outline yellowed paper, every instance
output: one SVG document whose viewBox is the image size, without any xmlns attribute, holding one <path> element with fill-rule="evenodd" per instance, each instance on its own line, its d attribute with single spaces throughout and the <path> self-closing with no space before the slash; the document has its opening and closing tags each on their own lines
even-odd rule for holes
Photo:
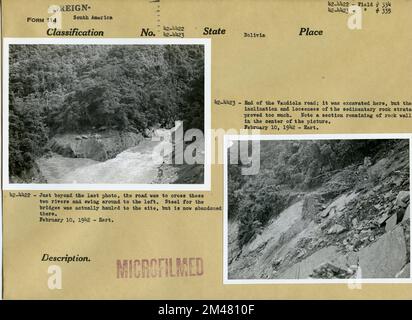
<svg viewBox="0 0 412 320">
<path fill-rule="evenodd" d="M 411 21 L 412 3 L 406 0 L 368 1 L 350 4 L 340 1 L 273 1 L 97 0 L 82 3 L 71 1 L 56 5 L 44 0 L 2 2 L 3 280 L 3 299 L 411 299 L 409 208 L 412 99 Z"/>
</svg>

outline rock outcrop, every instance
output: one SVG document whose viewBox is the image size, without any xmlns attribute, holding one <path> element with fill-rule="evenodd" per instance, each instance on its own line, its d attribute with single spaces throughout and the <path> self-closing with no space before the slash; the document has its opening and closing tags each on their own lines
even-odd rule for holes
<svg viewBox="0 0 412 320">
<path fill-rule="evenodd" d="M 357 272 L 357 268 L 356 267 L 344 269 L 345 268 L 340 267 L 328 262 L 325 262 L 320 265 L 314 269 L 312 275 L 311 273 L 311 278 L 328 279 L 335 279 L 333 278 L 344 279 L 351 278 Z"/>
<path fill-rule="evenodd" d="M 394 278 L 407 263 L 407 252 L 404 232 L 402 226 L 398 225 L 394 230 L 386 233 L 377 241 L 369 246 L 362 249 L 359 253 L 359 261 L 362 272 L 362 278 Z"/>
<path fill-rule="evenodd" d="M 144 138 L 140 133 L 112 131 L 107 131 L 96 134 L 66 134 L 54 136 L 49 142 L 48 146 L 51 151 L 65 157 L 76 158 L 86 158 L 98 161 L 103 161 L 114 158 L 119 153 L 127 149 L 138 145 Z"/>
</svg>

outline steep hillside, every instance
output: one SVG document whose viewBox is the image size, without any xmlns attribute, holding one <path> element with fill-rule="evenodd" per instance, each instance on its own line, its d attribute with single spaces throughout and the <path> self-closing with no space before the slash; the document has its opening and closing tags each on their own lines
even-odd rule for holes
<svg viewBox="0 0 412 320">
<path fill-rule="evenodd" d="M 248 242 L 240 236 L 247 212 L 241 218 L 232 215 L 229 224 L 229 279 L 269 279 L 348 278 L 358 277 L 367 278 L 409 278 L 410 245 L 409 236 L 409 141 L 398 141 L 380 145 L 367 157 L 361 165 L 351 164 L 340 169 L 329 172 L 319 186 L 305 190 L 298 188 L 289 191 L 291 201 L 278 213 L 279 208 L 273 208 L 266 223 L 256 220 L 250 225 L 256 225 Z"/>
</svg>

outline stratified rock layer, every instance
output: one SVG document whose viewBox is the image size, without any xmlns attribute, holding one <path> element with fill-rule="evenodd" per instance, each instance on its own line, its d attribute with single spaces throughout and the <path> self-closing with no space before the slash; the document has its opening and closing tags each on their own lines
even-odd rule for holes
<svg viewBox="0 0 412 320">
<path fill-rule="evenodd" d="M 98 161 L 103 161 L 114 158 L 119 153 L 129 148 L 136 146 L 144 139 L 141 134 L 132 132 L 109 131 L 98 134 L 84 134 L 80 135 L 76 134 L 55 135 L 49 142 L 48 146 L 50 150 L 65 157 L 76 158 L 86 158 Z"/>
</svg>

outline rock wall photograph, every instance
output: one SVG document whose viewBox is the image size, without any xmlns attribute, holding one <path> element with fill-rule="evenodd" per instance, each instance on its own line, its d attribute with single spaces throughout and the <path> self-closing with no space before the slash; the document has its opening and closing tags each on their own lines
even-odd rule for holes
<svg viewBox="0 0 412 320">
<path fill-rule="evenodd" d="M 286 141 L 266 140 L 260 141 L 260 170 L 258 174 L 247 176 L 241 174 L 242 164 L 228 164 L 228 251 L 228 279 L 357 279 L 410 279 L 410 144 L 408 139 L 378 139 L 373 140 L 290 140 Z"/>
</svg>

